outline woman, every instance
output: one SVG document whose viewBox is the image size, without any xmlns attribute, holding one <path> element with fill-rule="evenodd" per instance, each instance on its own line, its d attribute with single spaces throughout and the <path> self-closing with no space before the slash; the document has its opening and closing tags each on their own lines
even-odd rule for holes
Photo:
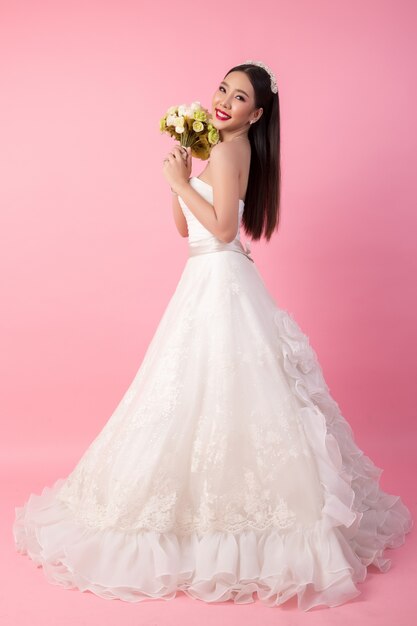
<svg viewBox="0 0 417 626">
<path fill-rule="evenodd" d="M 191 154 L 176 146 L 164 161 L 163 172 L 174 193 L 174 217 L 179 233 L 189 238 L 189 259 L 137 373 L 112 416 L 70 474 L 17 508 L 13 531 L 17 548 L 43 567 L 50 582 L 93 592 L 100 596 L 134 602 L 151 598 L 173 599 L 178 591 L 207 602 L 252 602 L 256 596 L 267 606 L 276 606 L 295 596 L 304 612 L 317 605 L 336 606 L 360 594 L 355 583 L 365 580 L 368 564 L 386 572 L 392 562 L 383 555 L 385 548 L 400 546 L 412 526 L 411 513 L 398 496 L 389 495 L 379 488 L 380 469 L 356 446 L 351 429 L 325 383 L 317 357 L 308 339 L 288 312 L 278 307 L 266 288 L 248 248 L 241 244 L 239 230 L 241 223 L 253 239 L 269 238 L 277 228 L 280 191 L 278 93 L 274 75 L 264 64 L 250 60 L 229 70 L 213 96 L 213 119 L 222 140 L 213 148 L 203 177 L 191 177 Z"/>
</svg>

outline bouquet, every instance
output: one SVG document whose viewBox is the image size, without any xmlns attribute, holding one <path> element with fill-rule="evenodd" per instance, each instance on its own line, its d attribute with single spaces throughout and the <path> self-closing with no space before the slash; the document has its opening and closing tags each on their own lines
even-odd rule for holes
<svg viewBox="0 0 417 626">
<path fill-rule="evenodd" d="M 181 146 L 186 147 L 191 147 L 191 155 L 202 160 L 208 160 L 212 147 L 219 142 L 220 138 L 218 131 L 211 123 L 211 117 L 207 109 L 202 108 L 199 101 L 194 101 L 189 107 L 184 104 L 177 106 L 171 106 L 160 120 L 160 131 L 165 132 L 179 141 Z"/>
</svg>

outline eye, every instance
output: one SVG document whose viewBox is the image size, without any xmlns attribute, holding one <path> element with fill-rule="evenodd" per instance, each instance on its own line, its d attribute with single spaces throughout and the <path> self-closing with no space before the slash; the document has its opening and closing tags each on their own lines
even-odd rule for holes
<svg viewBox="0 0 417 626">
<path fill-rule="evenodd" d="M 241 95 L 237 95 L 236 97 L 242 98 L 242 101 L 246 101 L 245 100 Z M 225 90 L 225 89 L 222 85 L 221 87 L 220 85 L 219 90 Z"/>
</svg>

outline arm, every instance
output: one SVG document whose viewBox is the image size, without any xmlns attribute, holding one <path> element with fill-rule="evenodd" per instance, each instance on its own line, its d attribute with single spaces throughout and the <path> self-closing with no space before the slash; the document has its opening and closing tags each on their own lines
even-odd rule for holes
<svg viewBox="0 0 417 626">
<path fill-rule="evenodd" d="M 177 196 L 173 194 L 172 198 L 173 198 L 172 202 L 173 212 L 174 221 L 176 225 L 178 231 L 182 237 L 188 237 L 188 228 L 186 220 L 181 208 L 179 201 Z"/>
<path fill-rule="evenodd" d="M 175 190 L 183 199 L 190 210 L 203 225 L 208 230 L 221 241 L 228 242 L 232 241 L 235 237 L 238 225 L 238 213 L 236 209 L 239 199 L 239 175 L 236 163 L 235 148 L 227 143 L 221 143 L 212 148 L 210 156 L 210 168 L 212 172 L 213 184 L 213 206 L 207 201 L 190 185 L 189 181 L 182 182 Z"/>
</svg>

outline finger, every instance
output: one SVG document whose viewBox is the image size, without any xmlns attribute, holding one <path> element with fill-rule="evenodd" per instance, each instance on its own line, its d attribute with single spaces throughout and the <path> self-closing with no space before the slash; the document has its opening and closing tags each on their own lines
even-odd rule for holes
<svg viewBox="0 0 417 626">
<path fill-rule="evenodd" d="M 174 157 L 175 159 L 179 159 L 181 158 L 186 165 L 187 162 L 187 155 L 186 149 L 180 146 L 175 146 L 174 151 Z"/>
<path fill-rule="evenodd" d="M 174 149 L 174 155 L 176 159 L 180 157 L 184 158 L 184 150 L 182 146 L 174 146 L 173 151 Z"/>
<path fill-rule="evenodd" d="M 181 156 L 186 156 L 187 154 L 186 148 L 184 146 L 176 145 L 175 144 L 174 149 L 176 152 L 176 153 L 180 152 Z"/>
</svg>

